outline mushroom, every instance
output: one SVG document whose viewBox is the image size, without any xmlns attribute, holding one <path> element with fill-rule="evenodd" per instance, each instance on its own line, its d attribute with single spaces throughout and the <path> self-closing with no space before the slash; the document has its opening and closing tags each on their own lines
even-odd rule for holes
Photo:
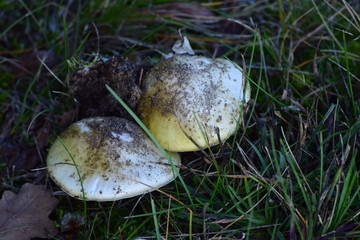
<svg viewBox="0 0 360 240">
<path fill-rule="evenodd" d="M 186 151 L 193 151 L 218 144 L 219 140 L 224 141 L 233 134 L 243 111 L 244 105 L 250 98 L 250 87 L 243 77 L 241 68 L 233 62 L 223 59 L 210 59 L 202 56 L 177 55 L 159 62 L 147 75 L 143 83 L 143 92 L 137 108 L 142 121 L 166 150 L 177 152 Z"/>
<path fill-rule="evenodd" d="M 74 197 L 80 199 L 100 201 L 112 201 L 131 197 L 155 190 L 165 185 L 173 180 L 178 175 L 178 169 L 171 166 L 180 165 L 180 156 L 176 153 L 169 153 L 172 163 L 165 157 L 145 133 L 135 124 L 125 119 L 112 117 L 99 117 L 84 119 L 73 124 L 65 131 L 60 136 L 52 145 L 48 154 L 47 160 L 48 172 L 51 177 L 65 192 Z"/>
</svg>

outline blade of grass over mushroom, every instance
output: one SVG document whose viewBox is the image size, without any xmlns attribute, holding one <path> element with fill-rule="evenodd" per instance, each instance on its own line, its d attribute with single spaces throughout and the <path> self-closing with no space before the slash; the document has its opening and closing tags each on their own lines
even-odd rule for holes
<svg viewBox="0 0 360 240">
<path fill-rule="evenodd" d="M 85 190 L 83 185 L 83 181 L 82 180 L 80 171 L 76 162 L 72 155 L 69 151 L 67 147 L 59 136 L 57 138 L 62 145 L 69 156 L 74 165 L 75 169 L 76 169 L 77 175 L 78 176 L 81 188 L 82 197 L 83 205 L 83 212 L 85 224 L 84 222 L 84 227 L 85 233 L 86 231 L 87 223 L 86 225 L 87 219 L 87 205 L 86 201 Z M 86 239 L 86 237 L 84 234 L 84 238 Z"/>
<path fill-rule="evenodd" d="M 158 148 L 162 153 L 168 160 L 174 172 L 176 172 L 174 170 L 176 167 L 173 163 L 170 156 L 166 152 L 164 149 L 152 134 L 148 129 L 136 115 L 126 104 L 107 84 L 106 87 L 110 92 L 116 99 L 129 113 L 140 126 L 146 133 L 156 145 Z M 178 178 L 179 178 L 186 192 L 191 203 L 191 205 L 194 205 L 189 191 L 183 179 L 179 174 Z"/>
<path fill-rule="evenodd" d="M 161 145 L 152 134 L 148 129 L 136 115 L 126 104 L 107 84 L 106 87 L 110 92 L 116 99 L 129 113 L 140 126 L 146 133 L 156 145 L 163 155 L 168 159 L 170 164 L 171 164 L 172 168 L 173 168 L 177 167 L 175 166 L 174 165 L 169 154 L 167 154 L 167 153 Z"/>
<path fill-rule="evenodd" d="M 137 116 L 126 104 L 117 94 L 110 86 L 106 85 L 106 87 L 109 91 L 116 99 L 128 112 L 140 126 L 149 136 L 159 149 L 165 157 L 169 160 L 171 160 L 171 157 L 168 155 L 164 149 L 155 138 L 152 134 Z M 172 163 L 171 161 L 169 162 Z"/>
</svg>

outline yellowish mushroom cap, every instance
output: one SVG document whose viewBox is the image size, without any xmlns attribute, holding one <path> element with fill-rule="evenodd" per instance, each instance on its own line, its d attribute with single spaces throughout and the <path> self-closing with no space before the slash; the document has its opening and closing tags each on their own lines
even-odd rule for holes
<svg viewBox="0 0 360 240">
<path fill-rule="evenodd" d="M 137 125 L 124 119 L 118 118 L 88 118 L 75 123 L 60 135 L 60 140 L 56 140 L 50 149 L 47 159 L 47 165 L 49 174 L 54 181 L 67 193 L 76 198 L 83 199 L 82 190 L 84 190 L 85 200 L 104 201 L 112 201 L 131 197 L 155 190 L 165 185 L 173 180 L 178 173 L 178 168 L 172 169 L 171 165 L 152 141 Z M 174 165 L 180 166 L 180 156 L 176 153 L 170 153 L 171 159 Z"/>
<path fill-rule="evenodd" d="M 244 105 L 250 98 L 250 86 L 243 81 L 241 68 L 228 60 L 220 59 L 210 59 L 202 56 L 177 55 L 173 57 L 162 61 L 153 68 L 144 80 L 144 93 L 141 98 L 138 107 L 138 111 L 141 119 L 164 148 L 168 150 L 177 152 L 198 150 L 198 146 L 202 148 L 215 145 L 219 143 L 218 133 L 222 142 L 230 137 L 234 132 Z"/>
</svg>

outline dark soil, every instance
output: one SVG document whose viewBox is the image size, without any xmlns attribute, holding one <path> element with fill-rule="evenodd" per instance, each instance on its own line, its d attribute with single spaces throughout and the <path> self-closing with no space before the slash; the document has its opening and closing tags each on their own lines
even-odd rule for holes
<svg viewBox="0 0 360 240">
<path fill-rule="evenodd" d="M 130 108 L 134 110 L 138 102 L 141 95 L 141 90 L 139 85 L 140 73 L 140 69 L 130 62 L 127 58 L 119 56 L 120 57 L 112 57 L 110 60 L 96 63 L 90 68 L 82 68 L 74 73 L 69 82 L 69 92 L 78 104 L 79 110 L 79 119 L 90 117 L 112 116 L 119 117 L 123 117 L 132 120 L 131 116 L 128 113 L 108 90 L 105 85 L 109 85 Z"/>
</svg>

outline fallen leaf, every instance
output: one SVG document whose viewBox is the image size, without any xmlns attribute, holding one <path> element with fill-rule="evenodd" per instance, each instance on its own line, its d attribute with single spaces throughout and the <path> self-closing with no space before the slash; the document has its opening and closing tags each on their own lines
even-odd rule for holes
<svg viewBox="0 0 360 240">
<path fill-rule="evenodd" d="M 17 195 L 10 191 L 5 191 L 0 201 L 0 239 L 15 240 L 29 240 L 36 237 L 46 238 L 50 235 L 55 235 L 58 231 L 51 220 L 47 218 L 58 202 L 57 198 L 52 197 L 50 192 L 46 190 L 44 186 L 40 185 L 35 185 L 27 183 L 21 187 L 20 191 Z"/>
</svg>

